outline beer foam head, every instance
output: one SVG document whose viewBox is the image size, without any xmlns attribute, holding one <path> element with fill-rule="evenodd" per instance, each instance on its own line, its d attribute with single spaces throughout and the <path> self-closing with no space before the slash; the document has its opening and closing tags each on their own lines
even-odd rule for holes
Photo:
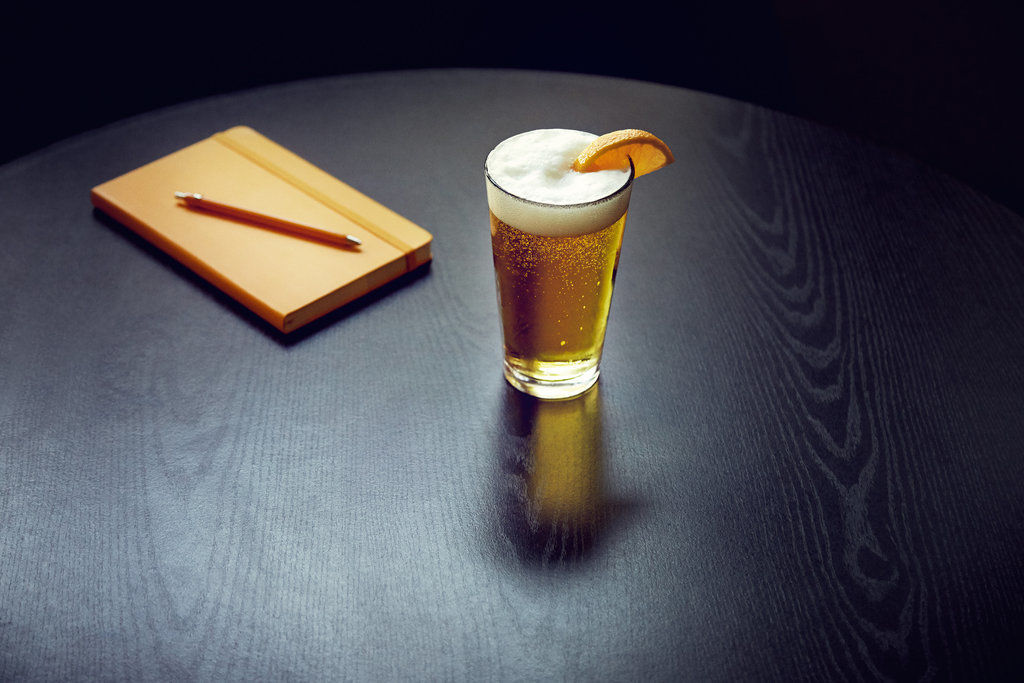
<svg viewBox="0 0 1024 683">
<path fill-rule="evenodd" d="M 519 134 L 500 143 L 488 155 L 486 163 L 488 201 L 491 211 L 502 221 L 523 231 L 545 236 L 562 236 L 587 233 L 602 229 L 614 222 L 626 212 L 630 194 L 632 169 L 578 173 L 571 168 L 575 158 L 597 136 L 586 132 L 561 129 L 542 129 Z"/>
</svg>

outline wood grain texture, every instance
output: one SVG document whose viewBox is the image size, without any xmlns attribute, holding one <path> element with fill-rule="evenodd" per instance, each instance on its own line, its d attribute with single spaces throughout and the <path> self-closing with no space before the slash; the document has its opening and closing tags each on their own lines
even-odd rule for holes
<svg viewBox="0 0 1024 683">
<path fill-rule="evenodd" d="M 1013 215 L 982 208 L 983 201 L 953 208 L 943 197 L 950 189 L 936 178 L 920 175 L 909 162 L 887 158 L 889 178 L 876 178 L 880 160 L 839 135 L 829 138 L 749 108 L 727 127 L 719 141 L 720 151 L 709 163 L 709 193 L 728 198 L 715 225 L 725 230 L 738 274 L 723 281 L 744 317 L 733 344 L 747 353 L 752 414 L 759 415 L 769 486 L 786 493 L 781 519 L 772 521 L 772 544 L 764 552 L 787 551 L 786 574 L 797 578 L 820 610 L 805 628 L 820 628 L 822 637 L 808 653 L 821 678 L 912 679 L 966 675 L 948 655 L 968 651 L 976 671 L 1000 666 L 998 654 L 1011 648 L 1021 632 L 1007 619 L 1005 632 L 984 621 L 962 622 L 978 586 L 962 579 L 983 573 L 978 558 L 992 553 L 1007 575 L 985 575 L 995 604 L 1013 604 L 1021 567 L 1019 550 L 991 531 L 983 502 L 997 484 L 984 471 L 993 464 L 974 462 L 979 450 L 1004 461 L 1019 487 L 1021 422 L 1016 409 L 959 392 L 960 383 L 974 387 L 1000 386 L 1003 399 L 1012 399 L 1024 384 L 1021 347 L 994 340 L 1019 338 L 1024 328 L 1022 285 L 988 275 L 1020 266 L 1021 233 Z M 974 420 L 994 421 L 988 431 L 1013 450 L 990 454 L 978 440 Z M 978 214 L 999 226 L 1001 248 L 992 249 L 992 231 L 978 231 Z M 1011 528 L 1018 510 L 1004 520 Z M 742 162 L 742 172 L 727 165 Z"/>
<path fill-rule="evenodd" d="M 215 98 L 117 124 L 0 168 L 0 379 L 0 679 L 226 680 L 996 680 L 1020 677 L 1024 636 L 1024 452 L 1024 219 L 917 162 L 798 119 L 700 93 L 622 80 L 531 72 L 455 70 L 322 79 Z M 88 208 L 90 186 L 238 122 L 252 126 L 435 234 L 433 267 L 332 315 L 298 337 L 284 338 L 190 273 Z M 504 384 L 481 164 L 489 148 L 512 133 L 560 124 L 601 132 L 634 125 L 654 131 L 672 147 L 678 162 L 635 185 L 598 389 L 577 401 L 545 404 L 519 395 Z"/>
</svg>

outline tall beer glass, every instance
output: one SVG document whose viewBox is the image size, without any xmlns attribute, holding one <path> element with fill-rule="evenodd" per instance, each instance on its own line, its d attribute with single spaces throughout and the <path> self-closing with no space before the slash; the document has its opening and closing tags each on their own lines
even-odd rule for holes
<svg viewBox="0 0 1024 683">
<path fill-rule="evenodd" d="M 596 383 L 633 177 L 632 168 L 605 178 L 603 187 L 581 194 L 567 181 L 557 179 L 550 167 L 536 174 L 546 189 L 530 187 L 537 177 L 522 185 L 506 168 L 491 168 L 503 161 L 494 154 L 518 135 L 497 146 L 488 158 L 485 171 L 496 282 L 504 344 L 504 375 L 511 385 L 528 394 L 547 399 L 568 398 L 582 393 Z M 594 136 L 576 131 L 532 131 L 545 134 L 572 133 L 581 136 L 578 141 L 555 144 L 553 168 L 580 176 L 593 176 L 570 171 L 572 159 Z M 586 201 L 575 201 L 578 196 L 587 196 Z"/>
</svg>

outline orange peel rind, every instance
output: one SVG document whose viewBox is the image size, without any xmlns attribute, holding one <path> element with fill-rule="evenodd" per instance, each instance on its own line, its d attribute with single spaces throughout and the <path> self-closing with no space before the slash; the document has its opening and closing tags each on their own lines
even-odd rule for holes
<svg viewBox="0 0 1024 683">
<path fill-rule="evenodd" d="M 632 158 L 635 177 L 663 168 L 674 161 L 674 156 L 666 144 L 651 133 L 636 129 L 624 129 L 601 135 L 584 148 L 573 162 L 573 171 L 584 172 L 626 168 Z"/>
</svg>

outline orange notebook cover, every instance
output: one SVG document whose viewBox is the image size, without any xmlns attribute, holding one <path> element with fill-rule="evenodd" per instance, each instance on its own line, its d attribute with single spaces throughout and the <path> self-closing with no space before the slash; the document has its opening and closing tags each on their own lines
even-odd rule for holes
<svg viewBox="0 0 1024 683">
<path fill-rule="evenodd" d="M 243 304 L 282 332 L 288 333 L 430 261 L 432 236 L 425 230 L 246 126 L 238 126 L 214 135 L 91 189 L 92 204 L 134 231 Z M 186 208 L 174 195 L 175 191 L 196 192 L 217 200 L 357 238 L 363 243 L 357 249 L 346 249 L 207 212 Z"/>
</svg>

